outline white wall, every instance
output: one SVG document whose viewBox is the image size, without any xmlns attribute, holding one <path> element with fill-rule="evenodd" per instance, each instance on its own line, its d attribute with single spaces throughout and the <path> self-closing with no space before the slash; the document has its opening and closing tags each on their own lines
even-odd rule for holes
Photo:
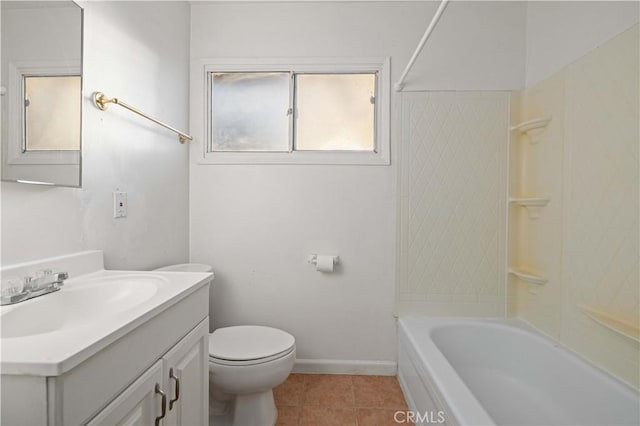
<svg viewBox="0 0 640 426">
<path fill-rule="evenodd" d="M 211 300 L 214 326 L 251 323 L 278 326 L 296 335 L 299 358 L 345 360 L 395 360 L 394 302 L 396 218 L 396 139 L 392 137 L 392 166 L 265 166 L 197 165 L 203 149 L 199 141 L 191 150 L 190 210 L 190 260 L 212 264 L 217 274 Z M 438 4 L 434 3 L 192 3 L 191 63 L 203 58 L 229 57 L 344 56 L 370 57 L 391 56 L 392 80 L 398 79 Z M 513 89 L 523 85 L 525 5 L 521 4 L 455 2 L 448 11 L 430 46 L 407 79 L 407 89 Z M 321 275 L 305 262 L 307 254 L 314 252 L 340 255 L 344 263 L 337 274 Z M 202 106 L 192 96 L 192 129 L 201 129 L 203 125 L 194 111 Z M 396 135 L 396 110 L 392 111 L 392 136 Z M 193 79 L 201 77 L 194 70 Z"/>
<path fill-rule="evenodd" d="M 358 3 L 310 2 L 295 3 L 249 2 L 207 4 L 196 2 L 192 3 L 192 57 L 243 56 L 335 56 L 350 55 L 369 56 L 390 55 L 396 79 L 405 66 L 439 5 L 439 1 L 420 2 L 362 2 Z M 495 90 L 521 89 L 524 85 L 525 19 L 526 6 L 524 2 L 499 2 L 455 1 L 450 3 L 425 47 L 408 76 L 405 90 Z"/>
<path fill-rule="evenodd" d="M 104 250 L 107 269 L 145 269 L 169 263 L 187 261 L 188 254 L 188 148 L 179 144 L 172 134 L 120 108 L 111 106 L 107 112 L 98 111 L 89 100 L 93 91 L 101 90 L 110 96 L 116 96 L 163 120 L 182 128 L 187 128 L 188 106 L 188 74 L 189 10 L 187 4 L 175 2 L 84 2 L 80 5 L 85 8 L 84 70 L 84 94 L 83 189 L 39 187 L 2 182 L 2 265 L 92 248 Z M 112 219 L 112 190 L 128 191 L 129 214 L 126 219 Z"/>
<path fill-rule="evenodd" d="M 635 1 L 531 1 L 527 6 L 526 73 L 526 86 L 528 87 L 553 74 L 603 43 L 637 23 L 639 19 L 639 3 Z"/>
<path fill-rule="evenodd" d="M 525 71 L 525 35 L 526 3 L 518 1 L 497 2 L 485 1 L 451 1 L 445 11 L 408 76 L 406 90 L 515 90 L 523 88 Z M 440 2 L 428 1 L 423 12 L 417 14 L 419 31 L 421 37 Z M 413 41 L 400 42 L 406 47 L 414 49 L 419 38 Z M 400 65 L 404 67 L 408 59 L 399 55 Z M 408 24 L 398 22 L 399 29 Z"/>
</svg>

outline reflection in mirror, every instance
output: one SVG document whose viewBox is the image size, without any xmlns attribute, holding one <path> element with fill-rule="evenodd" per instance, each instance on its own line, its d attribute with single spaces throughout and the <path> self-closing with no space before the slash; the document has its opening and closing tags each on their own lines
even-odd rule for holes
<svg viewBox="0 0 640 426">
<path fill-rule="evenodd" d="M 58 150 L 71 151 L 80 149 L 81 76 L 24 76 L 24 89 L 25 97 L 24 110 L 25 132 L 24 139 L 25 143 L 24 150 L 29 151 Z M 51 114 L 52 106 L 56 108 L 56 114 Z M 55 106 L 51 101 L 55 98 Z"/>
<path fill-rule="evenodd" d="M 82 42 L 82 9 L 71 1 L 0 1 L 2 53 L 1 57 L 2 95 L 1 99 L 2 127 L 2 180 L 77 187 L 81 184 Z"/>
</svg>

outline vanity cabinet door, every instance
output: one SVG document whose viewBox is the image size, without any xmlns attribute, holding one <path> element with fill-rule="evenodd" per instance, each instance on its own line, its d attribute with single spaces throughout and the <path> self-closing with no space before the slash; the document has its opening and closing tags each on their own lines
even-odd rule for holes
<svg viewBox="0 0 640 426">
<path fill-rule="evenodd" d="M 208 381 L 208 319 L 202 322 L 169 351 L 163 358 L 165 378 L 167 385 L 168 411 L 165 426 L 200 426 L 208 424 L 208 392 L 209 386 Z"/>
<path fill-rule="evenodd" d="M 161 392 L 166 390 L 163 384 L 164 379 L 163 370 L 163 361 L 159 360 L 149 369 L 97 415 L 86 424 L 91 425 L 107 425 L 111 426 L 118 425 L 154 425 L 157 417 L 161 416 L 162 410 L 162 397 L 156 390 L 156 385 Z"/>
</svg>

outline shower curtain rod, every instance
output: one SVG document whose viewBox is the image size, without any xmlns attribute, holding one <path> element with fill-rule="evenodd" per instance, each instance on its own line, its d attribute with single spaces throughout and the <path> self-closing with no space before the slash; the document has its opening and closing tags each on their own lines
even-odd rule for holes
<svg viewBox="0 0 640 426">
<path fill-rule="evenodd" d="M 161 126 L 178 134 L 179 141 L 183 144 L 188 140 L 193 140 L 192 136 L 180 131 L 173 127 L 159 120 L 154 118 L 139 110 L 123 102 L 117 98 L 108 98 L 101 92 L 95 92 L 93 95 L 93 101 L 95 106 L 102 111 L 106 110 L 108 103 L 113 103 L 131 111 Z"/>
<path fill-rule="evenodd" d="M 397 83 L 394 85 L 395 91 L 401 91 L 404 86 L 404 81 L 417 58 L 438 22 L 447 5 L 450 0 L 441 0 L 440 4 L 424 34 L 405 69 Z"/>
</svg>

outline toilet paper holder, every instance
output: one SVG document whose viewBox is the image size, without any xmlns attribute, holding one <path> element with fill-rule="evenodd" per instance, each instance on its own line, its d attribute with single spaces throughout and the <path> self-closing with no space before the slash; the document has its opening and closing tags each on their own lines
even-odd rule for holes
<svg viewBox="0 0 640 426">
<path fill-rule="evenodd" d="M 317 267 L 317 262 L 318 254 L 313 253 L 308 256 L 307 261 L 309 264 L 316 265 Z M 340 260 L 339 256 L 332 256 L 333 260 L 333 264 L 334 266 L 338 264 L 340 261 Z"/>
</svg>

